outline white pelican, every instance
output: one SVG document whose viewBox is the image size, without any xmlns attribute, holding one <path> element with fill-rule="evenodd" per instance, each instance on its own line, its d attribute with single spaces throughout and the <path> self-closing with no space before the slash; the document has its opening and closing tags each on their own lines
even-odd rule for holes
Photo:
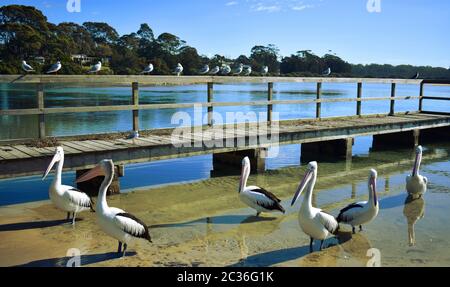
<svg viewBox="0 0 450 287">
<path fill-rule="evenodd" d="M 118 253 L 122 253 L 122 243 L 123 245 L 123 256 L 125 256 L 128 244 L 137 239 L 143 239 L 152 242 L 147 225 L 143 222 L 131 214 L 127 213 L 123 210 L 108 206 L 106 199 L 106 194 L 108 189 L 112 182 L 114 175 L 114 165 L 112 160 L 103 160 L 95 167 L 88 172 L 77 179 L 77 183 L 84 182 L 99 176 L 103 176 L 105 177 L 100 187 L 96 208 L 96 213 L 97 221 L 103 231 L 113 238 L 117 239 L 119 243 L 118 248 Z"/>
<path fill-rule="evenodd" d="M 256 186 L 252 186 L 246 187 L 247 183 L 251 169 L 249 157 L 245 157 L 242 162 L 242 169 L 239 188 L 239 196 L 241 201 L 258 212 L 256 216 L 259 216 L 261 212 L 267 212 L 280 211 L 285 214 L 284 208 L 280 204 L 281 200 L 276 197 L 275 195 L 264 189 Z"/>
<path fill-rule="evenodd" d="M 263 66 L 261 72 L 262 75 L 264 76 L 268 74 L 269 70 L 268 66 Z"/>
<path fill-rule="evenodd" d="M 67 212 L 67 220 L 69 220 L 72 212 L 73 217 L 72 220 L 72 224 L 75 225 L 76 214 L 83 211 L 89 210 L 93 210 L 93 204 L 89 196 L 85 193 L 73 187 L 64 185 L 61 184 L 62 172 L 63 167 L 64 163 L 64 151 L 62 147 L 57 147 L 55 154 L 42 179 L 45 180 L 48 175 L 56 162 L 57 164 L 56 173 L 52 183 L 49 189 L 49 196 L 54 205 L 61 210 Z"/>
<path fill-rule="evenodd" d="M 175 67 L 174 74 L 177 74 L 175 75 L 180 76 L 183 71 L 184 68 L 183 67 L 180 63 L 178 63 L 176 69 Z"/>
<path fill-rule="evenodd" d="M 245 76 L 249 76 L 252 72 L 252 70 L 251 66 L 247 66 L 249 65 L 245 66 L 244 67 L 243 71 Z"/>
<path fill-rule="evenodd" d="M 231 71 L 231 67 L 228 65 L 224 64 L 223 66 L 222 64 L 221 73 L 224 75 L 228 75 Z"/>
<path fill-rule="evenodd" d="M 377 177 L 377 170 L 371 169 L 369 173 L 368 187 L 369 191 L 369 201 L 357 202 L 349 205 L 340 211 L 340 213 L 337 218 L 338 222 L 348 224 L 352 226 L 353 235 L 355 232 L 355 227 L 359 226 L 361 232 L 362 230 L 362 225 L 366 224 L 370 222 L 375 219 L 378 214 L 379 210 L 379 205 L 377 197 L 376 185 Z"/>
<path fill-rule="evenodd" d="M 240 63 L 233 74 L 233 75 L 237 75 L 236 76 L 241 74 L 243 71 L 244 65 L 241 63 Z"/>
<path fill-rule="evenodd" d="M 207 65 L 205 65 L 201 68 L 203 69 L 200 69 L 199 73 L 202 74 L 207 74 L 209 71 L 209 66 Z"/>
<path fill-rule="evenodd" d="M 62 68 L 62 65 L 60 61 L 58 61 L 58 62 L 51 66 L 49 70 L 48 69 L 47 74 L 56 73 Z"/>
<path fill-rule="evenodd" d="M 420 167 L 422 159 L 422 154 L 423 150 L 422 146 L 418 146 L 416 149 L 416 153 L 415 162 L 413 167 L 412 174 L 407 176 L 406 179 L 406 189 L 408 193 L 412 195 L 416 198 L 418 198 L 422 197 L 422 195 L 426 193 L 428 180 L 426 177 L 420 175 L 419 172 Z"/>
<path fill-rule="evenodd" d="M 95 73 L 96 75 L 100 70 L 101 72 L 102 64 L 99 60 L 99 62 L 97 64 L 93 65 L 89 71 L 87 72 L 91 74 L 91 73 Z"/>
<path fill-rule="evenodd" d="M 220 71 L 220 70 L 219 66 L 215 66 L 214 68 L 210 70 L 210 74 L 213 75 L 215 75 L 219 73 Z"/>
<path fill-rule="evenodd" d="M 331 67 L 327 68 L 327 70 L 326 70 L 321 74 L 324 76 L 330 76 L 332 72 L 331 68 L 329 68 Z"/>
<path fill-rule="evenodd" d="M 25 62 L 27 61 L 22 61 L 22 68 L 25 72 L 29 73 L 30 72 L 34 72 L 34 69 L 30 65 Z"/>
<path fill-rule="evenodd" d="M 324 240 L 331 234 L 336 234 L 339 228 L 339 224 L 333 216 L 319 209 L 312 206 L 312 194 L 317 178 L 317 172 L 318 166 L 317 162 L 310 162 L 308 165 L 307 171 L 295 194 L 291 204 L 293 206 L 296 202 L 305 188 L 307 187 L 307 191 L 299 212 L 299 224 L 304 233 L 306 233 L 310 238 L 310 252 L 313 252 L 313 240 L 321 240 L 320 249 L 322 251 Z"/>
<path fill-rule="evenodd" d="M 150 64 L 146 67 L 145 68 L 141 73 L 142 74 L 150 74 L 154 69 L 154 67 L 152 63 L 148 63 Z"/>
</svg>

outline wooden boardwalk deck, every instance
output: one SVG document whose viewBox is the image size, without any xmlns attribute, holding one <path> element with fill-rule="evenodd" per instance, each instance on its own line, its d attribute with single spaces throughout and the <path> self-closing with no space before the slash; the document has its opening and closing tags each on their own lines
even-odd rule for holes
<svg viewBox="0 0 450 287">
<path fill-rule="evenodd" d="M 450 126 L 450 115 L 425 113 L 413 113 L 409 114 L 396 114 L 392 116 L 360 116 L 322 119 L 282 121 L 271 125 L 278 125 L 278 133 L 265 132 L 256 132 L 254 128 L 250 128 L 242 125 L 234 126 L 230 131 L 230 126 L 203 127 L 202 134 L 196 129 L 190 130 L 174 142 L 170 129 L 164 133 L 151 133 L 138 139 L 130 140 L 120 138 L 104 140 L 73 140 L 73 138 L 61 138 L 57 140 L 65 151 L 65 170 L 74 170 L 90 168 L 103 159 L 110 158 L 118 165 L 212 153 L 220 153 L 232 151 L 268 147 L 276 145 L 303 143 L 333 140 L 368 135 L 375 135 Z M 0 145 L 0 178 L 5 178 L 38 174 L 44 171 L 54 153 L 54 147 L 39 148 L 30 146 L 25 142 L 18 144 Z M 212 133 L 224 134 L 213 139 L 205 140 Z M 184 144 L 182 147 L 174 146 L 174 143 Z M 225 143 L 234 143 L 231 147 Z"/>
</svg>

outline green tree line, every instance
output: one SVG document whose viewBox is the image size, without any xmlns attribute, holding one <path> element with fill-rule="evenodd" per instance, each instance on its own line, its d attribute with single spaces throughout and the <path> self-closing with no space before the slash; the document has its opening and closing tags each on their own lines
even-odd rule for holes
<svg viewBox="0 0 450 287">
<path fill-rule="evenodd" d="M 177 36 L 167 32 L 156 36 L 148 24 L 143 23 L 135 33 L 121 35 L 112 27 L 106 23 L 86 22 L 81 25 L 69 22 L 57 24 L 50 23 L 41 11 L 31 6 L 16 5 L 0 6 L 0 74 L 21 74 L 21 60 L 26 61 L 34 67 L 37 73 L 44 73 L 56 60 L 63 63 L 62 74 L 82 74 L 86 72 L 90 63 L 81 63 L 74 60 L 72 55 L 87 55 L 91 59 L 106 61 L 102 74 L 139 74 L 148 63 L 154 64 L 154 74 L 166 75 L 171 74 L 177 63 L 182 63 L 184 69 L 183 74 L 188 75 L 198 74 L 199 69 L 207 63 L 211 68 L 222 64 L 237 65 L 241 63 L 252 67 L 254 75 L 258 75 L 264 66 L 269 67 L 269 75 L 296 76 L 319 76 L 330 67 L 334 77 L 363 77 L 410 78 L 419 73 L 421 78 L 450 79 L 450 69 L 422 66 L 402 65 L 398 66 L 374 64 L 366 65 L 351 64 L 336 55 L 329 53 L 321 57 L 308 50 L 301 50 L 290 56 L 281 56 L 277 47 L 271 44 L 265 46 L 259 45 L 252 48 L 249 56 L 241 55 L 234 60 L 218 54 L 210 58 L 200 54 L 196 48 L 190 46 Z"/>
</svg>

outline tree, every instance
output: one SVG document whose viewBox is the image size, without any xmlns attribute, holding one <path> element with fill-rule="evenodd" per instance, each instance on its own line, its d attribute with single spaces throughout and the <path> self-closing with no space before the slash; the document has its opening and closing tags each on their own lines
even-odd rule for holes
<svg viewBox="0 0 450 287">
<path fill-rule="evenodd" d="M 92 22 L 86 22 L 82 24 L 87 30 L 90 34 L 95 43 L 100 44 L 113 44 L 118 40 L 119 36 L 119 35 L 115 29 L 107 24 L 108 23 Z"/>
<path fill-rule="evenodd" d="M 256 71 L 260 72 L 263 66 L 268 66 L 270 73 L 278 73 L 280 68 L 279 55 L 279 50 L 274 44 L 270 44 L 267 46 L 254 46 L 251 50 L 251 54 L 250 58 L 252 62 L 252 65 Z"/>
</svg>

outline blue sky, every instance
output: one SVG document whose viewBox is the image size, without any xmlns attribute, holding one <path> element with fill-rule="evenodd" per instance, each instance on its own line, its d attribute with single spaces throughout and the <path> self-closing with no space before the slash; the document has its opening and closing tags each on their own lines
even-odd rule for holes
<svg viewBox="0 0 450 287">
<path fill-rule="evenodd" d="M 129 0 L 125 1 L 107 0 L 81 0 L 81 13 L 69 13 L 66 8 L 67 0 L 2 0 L 2 5 L 13 4 L 32 5 L 44 12 L 50 22 L 57 23 L 67 21 L 81 23 L 85 21 L 104 21 L 116 28 L 120 34 L 137 31 L 140 23 L 148 23 L 157 35 L 163 32 L 173 33 L 198 49 L 200 53 L 210 56 L 217 53 L 232 57 L 250 53 L 250 49 L 255 45 L 275 44 L 279 47 L 282 55 L 289 55 L 299 50 L 310 49 L 320 56 L 330 50 L 352 63 L 380 63 L 425 65 L 450 67 L 450 39 L 449 35 L 450 21 L 450 1 L 444 0 L 258 0 Z M 368 13 L 367 1 L 380 1 L 381 12 Z"/>
</svg>

